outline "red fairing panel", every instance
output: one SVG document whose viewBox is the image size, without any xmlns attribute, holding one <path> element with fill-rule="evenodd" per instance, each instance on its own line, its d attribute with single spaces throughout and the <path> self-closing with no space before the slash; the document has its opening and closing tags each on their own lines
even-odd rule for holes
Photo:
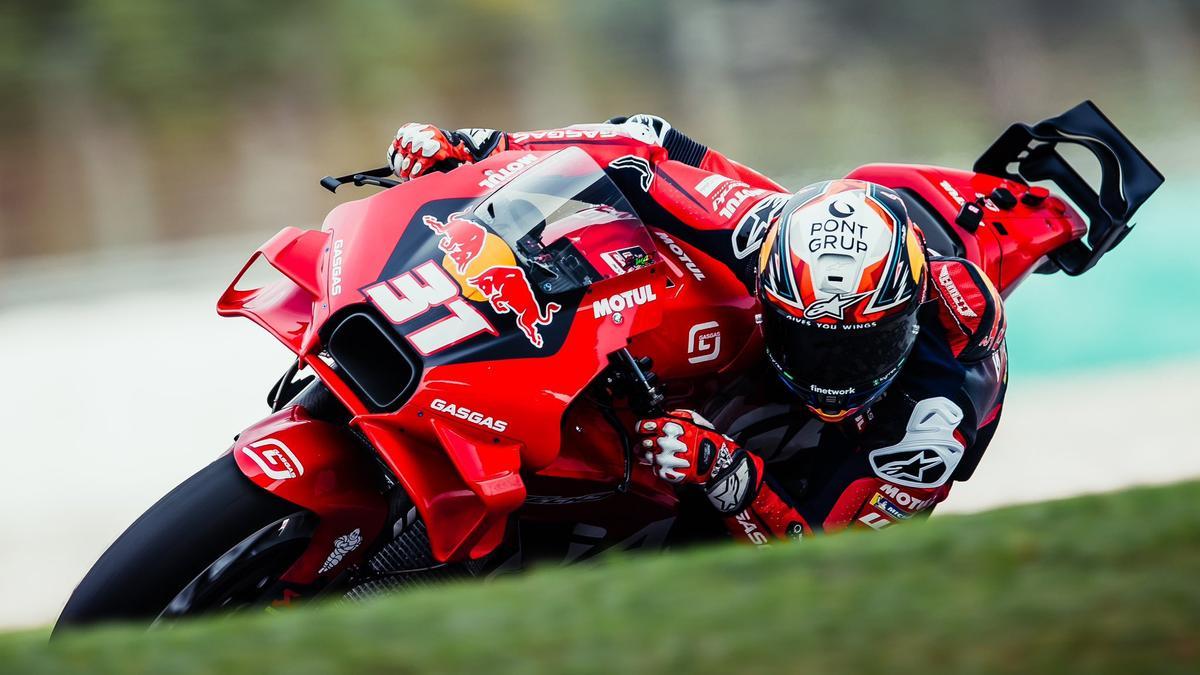
<svg viewBox="0 0 1200 675">
<path fill-rule="evenodd" d="M 931 166 L 872 164 L 853 170 L 847 177 L 870 181 L 895 189 L 908 189 L 916 193 L 940 215 L 962 242 L 966 250 L 965 258 L 979 265 L 1005 297 L 1055 249 L 1083 236 L 1088 227 L 1076 211 L 1057 197 L 1042 195 L 1031 205 L 1022 200 L 1030 188 L 1019 183 L 983 174 Z M 973 234 L 954 222 L 963 204 L 978 199 L 983 199 L 983 222 Z M 1011 209 L 1000 209 L 988 196 L 997 188 L 1005 188 L 1019 200 Z M 943 256 L 950 252 L 939 251 Z"/>
<path fill-rule="evenodd" d="M 284 581 L 300 584 L 310 583 L 320 575 L 335 575 L 360 559 L 384 527 L 388 513 L 388 504 L 380 492 L 377 476 L 362 448 L 354 444 L 342 428 L 311 418 L 303 408 L 295 406 L 268 417 L 241 433 L 231 450 L 239 468 L 250 480 L 265 490 L 315 514 L 320 520 L 307 552 L 283 576 Z M 337 538 L 359 543 L 339 560 L 329 558 Z"/>
</svg>

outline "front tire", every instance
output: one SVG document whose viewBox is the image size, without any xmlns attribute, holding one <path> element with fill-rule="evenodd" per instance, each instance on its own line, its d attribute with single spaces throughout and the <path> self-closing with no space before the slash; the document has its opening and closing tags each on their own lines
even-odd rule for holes
<svg viewBox="0 0 1200 675">
<path fill-rule="evenodd" d="M 297 558 L 306 543 L 295 535 L 257 560 L 245 558 L 255 545 L 261 548 L 264 528 L 278 523 L 311 520 L 310 513 L 259 488 L 241 474 L 232 455 L 225 454 L 189 478 L 157 502 L 133 524 L 104 553 L 73 592 L 59 618 L 55 630 L 108 621 L 150 621 L 155 619 L 232 608 L 243 602 L 256 589 L 243 587 L 241 580 L 281 574 L 295 559 L 287 560 L 293 549 Z M 215 572 L 236 566 L 238 579 L 213 579 Z"/>
</svg>

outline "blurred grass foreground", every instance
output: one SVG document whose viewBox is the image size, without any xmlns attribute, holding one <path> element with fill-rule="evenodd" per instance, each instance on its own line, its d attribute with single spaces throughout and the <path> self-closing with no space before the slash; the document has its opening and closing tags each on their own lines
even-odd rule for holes
<svg viewBox="0 0 1200 675">
<path fill-rule="evenodd" d="M 325 606 L 278 614 L 196 621 L 145 634 L 138 629 L 110 628 L 74 635 L 47 647 L 44 631 L 0 636 L 0 671 L 26 673 L 361 673 L 404 672 L 620 673 L 639 672 L 712 673 L 928 673 L 932 672 L 1095 673 L 1197 672 L 1200 665 L 1200 511 L 1200 482 L 913 522 L 879 533 L 856 533 L 761 549 L 722 547 L 662 556 L 610 558 L 599 565 L 545 570 L 497 582 L 436 587 L 353 606 Z"/>
</svg>

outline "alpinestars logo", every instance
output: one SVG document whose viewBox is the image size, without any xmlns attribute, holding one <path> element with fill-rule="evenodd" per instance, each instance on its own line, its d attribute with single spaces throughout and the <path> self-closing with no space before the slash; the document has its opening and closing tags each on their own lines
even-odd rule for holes
<svg viewBox="0 0 1200 675">
<path fill-rule="evenodd" d="M 936 469 L 940 474 L 942 462 L 937 454 L 929 450 L 922 450 L 908 453 L 901 457 L 880 465 L 876 469 L 876 473 L 885 477 L 917 483 L 923 483 L 927 481 L 926 474 Z"/>
<path fill-rule="evenodd" d="M 837 293 L 828 298 L 811 303 L 804 311 L 804 318 L 812 320 L 824 317 L 831 317 L 839 321 L 843 320 L 845 310 L 870 294 L 871 291 L 854 294 L 845 294 Z"/>
<path fill-rule="evenodd" d="M 712 505 L 721 513 L 730 514 L 736 511 L 745 501 L 751 487 L 750 462 L 743 457 L 733 469 L 727 471 L 716 480 L 707 491 L 707 495 Z"/>
<path fill-rule="evenodd" d="M 962 410 L 949 399 L 938 397 L 919 401 L 914 407 L 903 439 L 897 444 L 871 451 L 868 456 L 869 463 L 876 475 L 892 483 L 910 488 L 934 488 L 942 486 L 950 480 L 963 454 L 964 446 L 953 434 L 963 417 Z"/>
<path fill-rule="evenodd" d="M 756 205 L 741 219 L 731 235 L 731 240 L 734 256 L 739 259 L 744 259 L 757 251 L 761 247 L 764 236 L 770 225 L 778 218 L 789 198 L 789 195 L 773 195 L 765 198 Z"/>
</svg>

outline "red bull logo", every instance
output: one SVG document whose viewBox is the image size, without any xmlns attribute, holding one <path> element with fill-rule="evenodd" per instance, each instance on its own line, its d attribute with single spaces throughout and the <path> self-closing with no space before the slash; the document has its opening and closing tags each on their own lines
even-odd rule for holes
<svg viewBox="0 0 1200 675">
<path fill-rule="evenodd" d="M 455 263 L 459 274 L 464 274 L 470 262 L 482 252 L 488 234 L 483 226 L 465 218 L 462 212 L 451 214 L 444 223 L 432 216 L 427 215 L 423 217 L 424 224 L 441 237 L 438 247 Z"/>
<path fill-rule="evenodd" d="M 516 315 L 517 325 L 532 344 L 539 349 L 543 346 L 543 340 L 538 329 L 539 325 L 549 325 L 554 313 L 562 308 L 558 303 L 550 302 L 543 308 L 539 304 L 523 269 L 515 266 L 496 266 L 468 280 L 469 284 L 480 291 L 487 299 L 492 308 L 498 313 L 512 313 Z"/>
</svg>

